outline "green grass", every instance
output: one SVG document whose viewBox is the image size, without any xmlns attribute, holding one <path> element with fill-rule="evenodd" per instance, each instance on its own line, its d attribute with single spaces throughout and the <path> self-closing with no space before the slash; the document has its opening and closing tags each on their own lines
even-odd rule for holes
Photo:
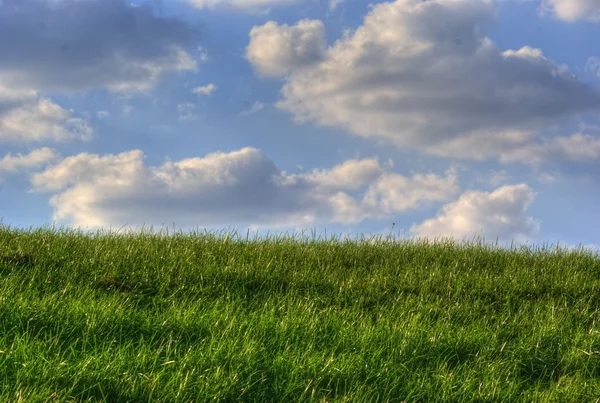
<svg viewBox="0 0 600 403">
<path fill-rule="evenodd" d="M 485 244 L 422 241 L 348 240 L 282 236 L 263 239 L 210 233 L 170 234 L 88 234 L 68 230 L 38 229 L 20 230 L 0 225 L 0 402 L 66 402 L 92 401 L 125 402 L 282 401 L 424 402 L 451 401 L 594 402 L 600 395 L 600 257 L 590 252 L 535 246 L 503 249 Z"/>
</svg>

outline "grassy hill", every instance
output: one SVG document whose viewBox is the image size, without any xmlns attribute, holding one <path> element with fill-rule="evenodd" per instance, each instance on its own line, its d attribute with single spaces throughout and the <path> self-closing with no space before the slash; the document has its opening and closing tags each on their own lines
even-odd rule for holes
<svg viewBox="0 0 600 403">
<path fill-rule="evenodd" d="M 479 243 L 404 241 L 398 242 L 280 237 L 255 239 L 206 233 L 164 235 L 145 233 L 134 235 L 87 234 L 63 229 L 19 230 L 0 225 L 0 402 L 45 402 L 96 401 L 119 402 L 283 401 L 290 402 L 462 401 L 585 402 L 600 398 L 600 257 L 589 252 L 544 247 L 498 248 Z"/>
</svg>

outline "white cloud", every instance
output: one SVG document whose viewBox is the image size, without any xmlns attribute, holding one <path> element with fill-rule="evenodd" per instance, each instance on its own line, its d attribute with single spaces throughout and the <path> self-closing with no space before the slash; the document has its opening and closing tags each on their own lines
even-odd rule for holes
<svg viewBox="0 0 600 403">
<path fill-rule="evenodd" d="M 400 147 L 411 147 L 435 154 L 450 154 L 450 149 L 459 150 L 462 159 L 482 154 L 474 145 L 483 143 L 488 150 L 484 158 L 501 157 L 495 150 L 506 152 L 531 142 L 545 129 L 577 114 L 600 107 L 600 94 L 568 72 L 567 68 L 545 57 L 540 50 L 527 47 L 517 50 L 502 51 L 482 34 L 482 27 L 495 19 L 495 3 L 484 0 L 398 0 L 373 6 L 356 32 L 346 34 L 329 48 L 323 47 L 318 31 L 289 27 L 271 22 L 251 30 L 248 57 L 260 75 L 285 75 L 281 101 L 276 106 L 291 113 L 296 121 L 343 128 L 358 136 L 384 139 Z M 304 58 L 301 64 L 297 59 L 296 44 L 310 43 L 311 57 Z M 308 30 L 310 40 L 294 40 Z M 290 34 L 293 28 L 299 29 L 300 34 Z"/>
<path fill-rule="evenodd" d="M 268 10 L 269 7 L 276 6 L 282 6 L 296 4 L 306 0 L 187 0 L 188 3 L 197 8 L 207 8 L 211 9 L 220 6 L 246 11 L 253 11 Z"/>
<path fill-rule="evenodd" d="M 243 116 L 248 116 L 258 112 L 264 109 L 265 105 L 261 102 L 259 101 L 255 101 L 251 108 L 248 109 L 241 112 L 242 117 Z"/>
<path fill-rule="evenodd" d="M 106 119 L 110 117 L 111 115 L 109 111 L 97 111 L 97 113 L 96 114 L 98 119 Z"/>
<path fill-rule="evenodd" d="M 193 93 L 198 94 L 209 96 L 215 91 L 217 87 L 213 84 L 211 83 L 205 86 L 201 86 L 197 87 L 192 90 Z"/>
<path fill-rule="evenodd" d="M 296 69 L 311 65 L 321 60 L 324 55 L 326 43 L 324 26 L 321 21 L 304 19 L 292 27 L 286 24 L 278 25 L 275 21 L 270 21 L 263 25 L 253 27 L 250 33 L 250 42 L 246 50 L 246 56 L 260 75 L 276 77 L 283 76 Z"/>
<path fill-rule="evenodd" d="M 540 223 L 527 215 L 527 211 L 535 196 L 534 192 L 525 184 L 503 186 L 490 193 L 478 191 L 465 192 L 459 199 L 444 206 L 436 218 L 429 219 L 418 225 L 413 225 L 410 230 L 412 234 L 421 237 L 435 238 L 440 236 L 461 239 L 466 238 L 470 240 L 474 236 L 482 235 L 487 241 L 499 239 L 503 241 L 511 240 L 524 241 L 536 235 L 539 230 Z"/>
<path fill-rule="evenodd" d="M 79 140 L 86 141 L 91 139 L 93 130 L 86 119 L 75 117 L 72 111 L 65 109 L 54 103 L 49 99 L 38 96 L 35 91 L 17 91 L 3 87 L 0 82 L 0 142 L 31 142 Z"/>
<path fill-rule="evenodd" d="M 403 211 L 419 203 L 419 200 L 430 200 L 439 201 L 455 194 L 458 190 L 456 186 L 456 173 L 452 170 L 446 171 L 446 177 L 442 177 L 432 174 L 418 174 L 410 178 L 394 174 L 384 174 L 375 184 L 371 186 L 365 197 L 365 201 L 370 205 L 379 209 L 388 214 L 398 211 Z"/>
<path fill-rule="evenodd" d="M 22 170 L 28 170 L 34 168 L 38 168 L 49 163 L 56 161 L 60 158 L 60 156 L 57 151 L 50 148 L 44 147 L 44 148 L 33 150 L 28 154 L 24 155 L 20 153 L 14 156 L 10 153 L 5 155 L 0 161 L 0 181 L 2 178 L 3 174 L 15 174 Z"/>
<path fill-rule="evenodd" d="M 600 2 L 597 0 L 544 0 L 540 9 L 544 12 L 549 12 L 562 20 L 569 22 L 574 22 L 579 20 L 600 21 Z"/>
<path fill-rule="evenodd" d="M 306 225 L 315 222 L 356 223 L 368 218 L 389 218 L 393 215 L 428 203 L 448 200 L 458 193 L 455 173 L 449 171 L 444 177 L 431 174 L 408 177 L 385 171 L 376 160 L 351 160 L 333 168 L 292 175 L 280 170 L 259 150 L 250 147 L 229 153 L 213 153 L 201 158 L 192 158 L 174 162 L 167 162 L 160 166 L 146 166 L 143 161 L 143 153 L 139 150 L 104 156 L 83 153 L 66 159 L 32 176 L 32 183 L 36 191 L 55 193 L 49 200 L 54 209 L 53 219 L 84 227 L 155 225 L 174 222 L 183 227 L 232 225 L 281 226 Z"/>
<path fill-rule="evenodd" d="M 379 163 L 376 159 L 365 159 L 361 160 L 349 160 L 330 169 L 313 169 L 312 171 L 290 176 L 296 178 L 303 178 L 313 186 L 337 191 L 340 190 L 355 190 L 371 183 L 382 177 L 384 173 Z"/>
</svg>

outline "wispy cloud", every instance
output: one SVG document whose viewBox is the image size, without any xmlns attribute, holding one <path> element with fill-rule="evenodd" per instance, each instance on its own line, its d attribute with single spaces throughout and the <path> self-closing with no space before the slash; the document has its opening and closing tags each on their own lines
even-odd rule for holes
<svg viewBox="0 0 600 403">
<path fill-rule="evenodd" d="M 197 87 L 192 90 L 193 93 L 198 94 L 209 96 L 218 88 L 213 84 L 211 83 L 205 86 L 201 86 Z"/>
<path fill-rule="evenodd" d="M 345 0 L 330 0 L 329 3 L 329 9 L 332 11 L 336 9 L 338 5 L 342 3 Z"/>
<path fill-rule="evenodd" d="M 96 114 L 98 119 L 106 119 L 110 117 L 111 116 L 110 112 L 101 110 L 103 111 L 98 111 Z"/>
<path fill-rule="evenodd" d="M 266 107 L 263 103 L 259 101 L 255 101 L 255 103 L 248 109 L 241 112 L 242 117 L 243 116 L 248 116 L 256 113 L 264 109 Z"/>
<path fill-rule="evenodd" d="M 46 147 L 40 149 L 36 149 L 27 154 L 24 155 L 20 153 L 13 155 L 10 153 L 5 155 L 0 161 L 0 182 L 6 174 L 16 174 L 22 171 L 39 168 L 52 162 L 58 161 L 60 159 L 60 155 L 56 150 Z"/>
<path fill-rule="evenodd" d="M 196 111 L 196 107 L 194 104 L 190 103 L 183 103 L 177 105 L 177 110 L 180 122 L 181 121 L 187 121 L 194 120 L 198 117 L 195 112 Z"/>
</svg>

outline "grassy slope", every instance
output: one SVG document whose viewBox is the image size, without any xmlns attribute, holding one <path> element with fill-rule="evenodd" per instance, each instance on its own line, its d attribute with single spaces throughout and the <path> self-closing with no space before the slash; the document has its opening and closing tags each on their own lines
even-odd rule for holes
<svg viewBox="0 0 600 403">
<path fill-rule="evenodd" d="M 209 234 L 190 236 L 86 236 L 74 232 L 42 230 L 20 231 L 0 226 L 0 401 L 124 401 L 338 401 L 594 401 L 600 394 L 600 257 L 588 253 L 541 250 L 500 250 L 478 245 L 426 244 L 414 242 L 381 243 L 278 239 L 248 241 Z"/>
</svg>

